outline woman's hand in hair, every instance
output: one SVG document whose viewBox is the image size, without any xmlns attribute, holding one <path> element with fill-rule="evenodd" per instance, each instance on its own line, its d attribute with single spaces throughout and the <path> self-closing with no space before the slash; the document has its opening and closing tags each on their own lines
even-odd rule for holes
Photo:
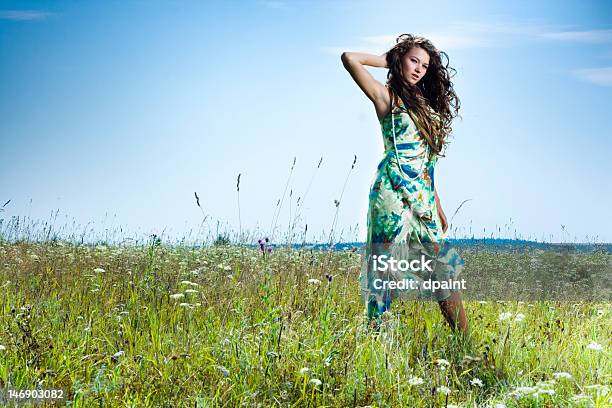
<svg viewBox="0 0 612 408">
<path fill-rule="evenodd" d="M 389 110 L 391 105 L 391 101 L 389 93 L 384 85 L 375 79 L 365 67 L 368 66 L 385 68 L 387 66 L 386 59 L 386 53 L 380 56 L 371 54 L 354 52 L 344 52 L 341 56 L 341 60 L 345 68 L 363 92 L 374 104 L 379 119 L 383 117 Z"/>
</svg>

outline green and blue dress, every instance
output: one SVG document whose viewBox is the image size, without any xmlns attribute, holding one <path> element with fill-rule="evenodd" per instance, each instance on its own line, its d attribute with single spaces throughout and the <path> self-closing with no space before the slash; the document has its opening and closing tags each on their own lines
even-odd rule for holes
<svg viewBox="0 0 612 408">
<path fill-rule="evenodd" d="M 381 121 L 382 135 L 385 149 L 370 188 L 367 221 L 367 238 L 363 253 L 363 264 L 360 276 L 361 290 L 370 318 L 378 316 L 388 309 L 393 299 L 399 297 L 426 299 L 441 301 L 447 299 L 455 289 L 450 284 L 446 285 L 450 289 L 441 289 L 443 281 L 451 282 L 457 278 L 464 266 L 464 262 L 456 250 L 450 247 L 443 232 L 434 194 L 435 188 L 434 170 L 438 157 L 423 138 L 400 98 L 392 93 L 392 109 Z M 405 268 L 409 261 L 429 259 L 428 267 L 417 271 Z M 388 261 L 392 256 L 397 261 L 404 259 L 403 267 L 390 268 L 387 261 L 387 270 L 374 260 L 384 259 Z M 403 282 L 404 289 L 390 288 L 389 281 Z M 409 288 L 406 283 L 413 281 Z"/>
</svg>

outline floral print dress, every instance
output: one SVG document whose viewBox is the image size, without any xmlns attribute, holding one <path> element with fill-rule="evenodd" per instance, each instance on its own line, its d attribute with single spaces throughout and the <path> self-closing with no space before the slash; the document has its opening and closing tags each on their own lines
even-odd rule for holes
<svg viewBox="0 0 612 408">
<path fill-rule="evenodd" d="M 465 264 L 454 248 L 450 248 L 446 241 L 434 196 L 435 183 L 434 174 L 437 157 L 431 150 L 427 142 L 420 137 L 420 133 L 400 98 L 389 89 L 392 97 L 392 110 L 380 121 L 385 149 L 371 186 L 367 219 L 367 240 L 362 255 L 363 262 L 360 277 L 360 284 L 369 317 L 378 316 L 388 309 L 392 300 L 400 296 L 441 301 L 447 299 L 454 289 L 426 289 L 425 280 L 442 282 L 455 280 Z M 403 268 L 388 268 L 384 272 L 372 261 L 382 255 L 396 259 L 414 260 L 431 259 L 430 267 L 419 271 Z M 413 280 L 417 290 L 403 290 L 385 287 L 381 289 L 381 281 L 392 281 Z"/>
</svg>

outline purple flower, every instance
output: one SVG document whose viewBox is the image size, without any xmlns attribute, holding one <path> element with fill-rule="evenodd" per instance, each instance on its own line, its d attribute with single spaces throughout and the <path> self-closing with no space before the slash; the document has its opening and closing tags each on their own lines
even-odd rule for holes
<svg viewBox="0 0 612 408">
<path fill-rule="evenodd" d="M 271 253 L 272 249 L 269 243 L 269 238 L 266 237 L 258 240 L 259 245 L 262 252 L 262 254 Z"/>
</svg>

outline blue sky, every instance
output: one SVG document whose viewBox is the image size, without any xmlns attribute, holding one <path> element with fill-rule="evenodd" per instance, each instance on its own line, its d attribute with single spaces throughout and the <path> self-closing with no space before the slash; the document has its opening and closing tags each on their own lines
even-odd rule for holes
<svg viewBox="0 0 612 408">
<path fill-rule="evenodd" d="M 203 221 L 192 194 L 197 190 L 205 214 L 238 231 L 237 176 L 241 172 L 241 227 L 269 231 L 277 201 L 282 197 L 294 156 L 297 160 L 277 225 L 285 232 L 289 219 L 289 190 L 293 216 L 297 200 L 314 181 L 304 201 L 299 230 L 307 223 L 309 241 L 327 236 L 336 211 L 333 201 L 339 198 L 355 154 L 358 158 L 344 191 L 336 227 L 348 239 L 364 240 L 369 189 L 383 150 L 381 133 L 372 104 L 362 93 L 339 62 L 342 50 L 382 54 L 391 47 L 398 33 L 423 34 L 448 54 L 457 74 L 453 80 L 462 106 L 447 157 L 437 163 L 436 186 L 447 216 L 468 199 L 452 221 L 458 235 L 473 235 L 520 236 L 557 241 L 612 241 L 610 177 L 612 151 L 610 109 L 612 90 L 612 5 L 603 1 L 432 2 L 384 1 L 243 1 L 217 2 L 173 1 L 34 2 L 0 1 L 0 201 L 11 200 L 0 217 L 25 216 L 43 220 L 59 209 L 58 222 L 92 223 L 97 230 L 119 226 L 130 233 L 162 232 L 180 237 Z M 387 70 L 371 68 L 372 75 L 384 82 Z"/>
</svg>

